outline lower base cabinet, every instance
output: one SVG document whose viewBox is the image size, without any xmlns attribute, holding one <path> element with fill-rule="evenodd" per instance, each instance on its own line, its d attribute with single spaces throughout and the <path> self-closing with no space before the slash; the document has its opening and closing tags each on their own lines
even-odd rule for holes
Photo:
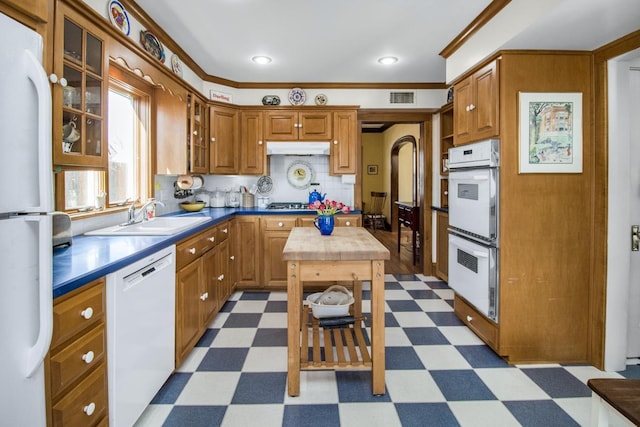
<svg viewBox="0 0 640 427">
<path fill-rule="evenodd" d="M 175 353 L 176 367 L 180 366 L 205 331 L 208 325 L 228 298 L 231 291 L 229 269 L 229 230 L 230 223 L 226 222 L 210 228 L 182 242 L 178 243 L 176 253 L 176 345 Z"/>
<path fill-rule="evenodd" d="M 490 320 L 480 314 L 469 304 L 462 298 L 455 293 L 454 300 L 454 311 L 457 317 L 495 351 L 497 352 L 498 350 L 499 341 L 498 326 Z"/>
<path fill-rule="evenodd" d="M 101 278 L 77 290 L 54 300 L 53 313 L 53 330 L 52 341 L 49 353 L 45 359 L 45 384 L 47 399 L 47 417 L 49 426 L 95 426 L 108 424 L 108 403 L 105 313 L 105 280 Z"/>
<path fill-rule="evenodd" d="M 264 215 L 261 221 L 263 255 L 262 260 L 263 264 L 262 268 L 263 272 L 262 284 L 264 288 L 285 290 L 287 286 L 287 262 L 282 260 L 282 253 L 288 239 L 291 229 L 296 226 L 301 227 L 314 226 L 313 221 L 316 217 L 312 215 L 297 216 L 289 215 L 275 216 L 277 215 Z M 362 220 L 360 215 L 356 214 L 347 215 L 345 214 L 335 215 L 335 226 L 339 227 L 350 226 L 361 227 Z"/>
</svg>

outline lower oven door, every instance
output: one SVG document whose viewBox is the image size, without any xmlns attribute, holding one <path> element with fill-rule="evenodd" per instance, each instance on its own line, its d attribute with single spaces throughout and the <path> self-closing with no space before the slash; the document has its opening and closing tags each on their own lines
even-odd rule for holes
<svg viewBox="0 0 640 427">
<path fill-rule="evenodd" d="M 479 311 L 494 322 L 498 322 L 498 289 L 497 248 L 481 244 L 475 241 L 462 237 L 458 234 L 449 233 L 449 259 L 448 284 L 457 294 L 465 299 Z"/>
<path fill-rule="evenodd" d="M 488 240 L 498 240 L 498 168 L 472 168 L 470 169 L 452 169 L 449 174 L 449 193 L 448 197 L 449 207 L 449 226 Z"/>
</svg>

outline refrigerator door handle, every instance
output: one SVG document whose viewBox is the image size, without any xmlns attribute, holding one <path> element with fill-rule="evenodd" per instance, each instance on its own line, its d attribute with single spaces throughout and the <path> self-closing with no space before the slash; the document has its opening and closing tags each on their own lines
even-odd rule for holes
<svg viewBox="0 0 640 427">
<path fill-rule="evenodd" d="M 24 221 L 37 221 L 39 230 L 39 249 L 38 253 L 39 261 L 39 287 L 38 291 L 39 305 L 39 332 L 36 341 L 32 347 L 27 350 L 26 364 L 26 377 L 29 378 L 36 372 L 48 352 L 52 337 L 53 319 L 52 263 L 51 248 L 51 242 L 50 238 L 52 231 L 52 222 L 50 216 L 20 216 Z"/>
<path fill-rule="evenodd" d="M 31 51 L 25 49 L 24 54 L 24 66 L 27 76 L 33 83 L 36 90 L 38 108 L 38 117 L 37 122 L 39 162 L 38 168 L 39 174 L 39 202 L 40 206 L 32 208 L 31 212 L 49 212 L 53 210 L 53 203 L 51 193 L 51 174 L 47 172 L 51 170 L 52 147 L 50 136 L 51 135 L 52 105 L 50 86 L 45 72 L 41 64 Z"/>
</svg>

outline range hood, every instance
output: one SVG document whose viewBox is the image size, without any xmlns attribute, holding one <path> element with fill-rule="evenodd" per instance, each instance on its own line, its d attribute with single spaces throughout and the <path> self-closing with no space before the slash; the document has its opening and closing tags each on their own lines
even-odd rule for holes
<svg viewBox="0 0 640 427">
<path fill-rule="evenodd" d="M 285 142 L 275 142 L 267 141 L 267 155 L 329 155 L 330 151 L 330 142 L 301 142 L 297 141 Z"/>
</svg>

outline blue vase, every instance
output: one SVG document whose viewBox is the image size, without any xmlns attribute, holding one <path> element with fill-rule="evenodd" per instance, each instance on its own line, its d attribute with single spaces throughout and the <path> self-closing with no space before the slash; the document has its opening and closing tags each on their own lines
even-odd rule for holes
<svg viewBox="0 0 640 427">
<path fill-rule="evenodd" d="M 334 215 L 320 215 L 315 218 L 313 223 L 316 228 L 320 231 L 321 235 L 331 235 L 334 228 Z"/>
</svg>

